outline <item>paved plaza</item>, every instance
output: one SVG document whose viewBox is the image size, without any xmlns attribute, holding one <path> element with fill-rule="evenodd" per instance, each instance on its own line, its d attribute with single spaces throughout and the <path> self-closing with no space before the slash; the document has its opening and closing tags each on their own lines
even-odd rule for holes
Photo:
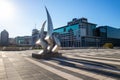
<svg viewBox="0 0 120 80">
<path fill-rule="evenodd" d="M 31 57 L 32 53 L 36 53 L 40 50 L 36 50 L 18 51 L 0 51 L 0 80 L 120 80 L 120 50 L 118 49 L 73 49 L 71 50 L 60 50 L 60 53 L 63 53 L 63 56 L 58 58 L 46 59 L 36 59 Z"/>
</svg>

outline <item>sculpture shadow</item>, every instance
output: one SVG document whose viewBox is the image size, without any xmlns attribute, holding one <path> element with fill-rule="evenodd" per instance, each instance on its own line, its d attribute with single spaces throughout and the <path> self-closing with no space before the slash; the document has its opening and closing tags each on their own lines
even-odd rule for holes
<svg viewBox="0 0 120 80">
<path fill-rule="evenodd" d="M 90 68 L 88 67 L 86 68 L 87 65 L 93 66 L 99 68 L 103 68 L 107 69 L 120 71 L 120 69 L 119 69 L 113 65 L 103 63 L 99 62 L 91 61 L 80 59 L 71 58 L 65 57 L 61 56 L 63 57 L 58 57 L 58 59 L 55 58 L 50 58 L 52 59 L 48 58 L 50 59 L 43 59 L 45 60 L 54 61 L 60 65 L 65 66 L 72 67 L 73 68 L 80 69 L 91 72 L 103 75 L 111 77 L 118 78 L 120 79 L 120 74 L 114 73 L 111 72 L 98 69 Z M 70 63 L 69 61 L 78 63 L 83 64 L 83 66 L 77 65 L 73 63 Z M 63 59 L 61 60 L 57 60 L 60 59 Z"/>
</svg>

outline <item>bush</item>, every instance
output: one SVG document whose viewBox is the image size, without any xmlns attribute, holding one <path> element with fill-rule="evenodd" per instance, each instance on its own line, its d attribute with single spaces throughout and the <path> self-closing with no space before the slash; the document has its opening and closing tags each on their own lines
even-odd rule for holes
<svg viewBox="0 0 120 80">
<path fill-rule="evenodd" d="M 105 48 L 113 48 L 113 44 L 111 43 L 106 43 L 102 46 Z"/>
</svg>

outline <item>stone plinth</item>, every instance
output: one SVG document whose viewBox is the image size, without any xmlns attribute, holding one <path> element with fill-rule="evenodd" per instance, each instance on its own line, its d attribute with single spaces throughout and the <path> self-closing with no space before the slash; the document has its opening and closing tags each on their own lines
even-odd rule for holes
<svg viewBox="0 0 120 80">
<path fill-rule="evenodd" d="M 59 57 L 63 55 L 60 53 L 49 53 L 45 54 L 47 53 L 44 54 L 32 53 L 32 57 L 34 58 L 41 59 L 46 59 L 48 58 Z"/>
</svg>

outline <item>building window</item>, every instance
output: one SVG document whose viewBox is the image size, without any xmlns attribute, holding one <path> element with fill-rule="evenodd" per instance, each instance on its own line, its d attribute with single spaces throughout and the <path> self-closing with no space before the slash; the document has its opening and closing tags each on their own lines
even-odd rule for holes
<svg viewBox="0 0 120 80">
<path fill-rule="evenodd" d="M 64 26 L 64 32 L 66 32 L 66 28 Z"/>
</svg>

